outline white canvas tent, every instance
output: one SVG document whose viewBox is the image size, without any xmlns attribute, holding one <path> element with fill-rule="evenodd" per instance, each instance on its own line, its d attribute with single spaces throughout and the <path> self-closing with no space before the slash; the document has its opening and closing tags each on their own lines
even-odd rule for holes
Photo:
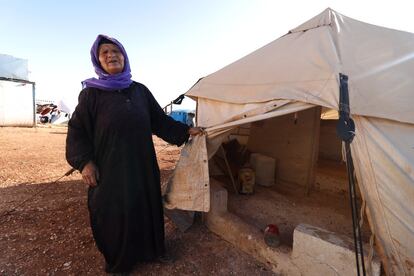
<svg viewBox="0 0 414 276">
<path fill-rule="evenodd" d="M 317 107 L 338 110 L 339 100 L 339 73 L 349 76 L 350 111 L 356 125 L 356 134 L 351 147 L 357 179 L 377 248 L 388 275 L 414 275 L 414 77 L 414 34 L 385 28 L 361 22 L 328 9 L 320 14 L 267 45 L 197 82 L 186 94 L 197 101 L 197 115 L 198 125 L 207 128 L 207 136 L 195 139 L 185 147 L 170 184 L 167 197 L 170 208 L 203 211 L 209 211 L 209 175 L 207 158 L 212 156 L 224 138 L 237 126 Z"/>
</svg>

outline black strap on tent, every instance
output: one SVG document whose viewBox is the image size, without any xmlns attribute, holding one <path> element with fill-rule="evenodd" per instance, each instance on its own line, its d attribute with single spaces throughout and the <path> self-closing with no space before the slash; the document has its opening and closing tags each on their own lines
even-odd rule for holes
<svg viewBox="0 0 414 276">
<path fill-rule="evenodd" d="M 348 76 L 341 74 L 339 75 L 340 81 L 339 110 L 339 118 L 337 126 L 337 134 L 345 144 L 345 150 L 347 169 L 349 184 L 350 200 L 352 212 L 353 229 L 354 243 L 358 276 L 361 275 L 360 271 L 362 268 L 362 275 L 366 276 L 365 270 L 363 250 L 361 233 L 358 215 L 358 209 L 356 197 L 353 161 L 350 148 L 350 144 L 355 136 L 355 126 L 354 122 L 350 117 L 350 112 L 348 88 Z"/>
<path fill-rule="evenodd" d="M 186 95 L 182 94 L 173 101 L 171 102 L 174 104 L 180 105 L 182 102 L 185 96 Z"/>
<path fill-rule="evenodd" d="M 174 104 L 180 105 L 185 97 L 185 94 L 182 94 L 179 96 L 174 100 L 171 102 Z M 204 78 L 200 78 L 190 89 L 195 86 L 198 82 L 202 80 Z"/>
</svg>

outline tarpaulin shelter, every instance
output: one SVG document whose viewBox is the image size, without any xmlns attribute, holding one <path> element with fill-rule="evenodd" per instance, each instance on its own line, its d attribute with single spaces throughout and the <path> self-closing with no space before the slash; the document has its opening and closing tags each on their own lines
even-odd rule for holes
<svg viewBox="0 0 414 276">
<path fill-rule="evenodd" d="M 36 123 L 35 112 L 35 83 L 30 81 L 28 77 L 28 67 L 27 60 L 18 58 L 8 55 L 0 54 L 0 126 L 34 126 Z"/>
<path fill-rule="evenodd" d="M 414 34 L 364 23 L 342 15 L 331 9 L 327 9 L 320 14 L 290 31 L 285 35 L 214 73 L 199 80 L 185 95 L 197 101 L 197 126 L 206 127 L 207 136 L 194 139 L 191 144 L 184 148 L 169 187 L 168 196 L 169 207 L 187 210 L 209 211 L 209 182 L 208 159 L 212 157 L 225 137 L 240 125 L 251 124 L 255 130 L 250 133 L 255 149 L 269 155 L 273 153 L 271 147 L 277 147 L 282 156 L 279 163 L 279 171 L 286 178 L 306 185 L 311 184 L 315 150 L 312 141 L 319 123 L 320 114 L 326 110 L 339 110 L 340 73 L 348 76 L 349 102 L 350 112 L 356 126 L 355 137 L 351 145 L 351 149 L 356 175 L 362 198 L 366 204 L 366 213 L 386 272 L 390 275 L 414 275 L 414 77 Z M 309 121 L 305 132 L 296 134 L 289 141 L 304 149 L 297 156 L 289 156 L 284 151 L 288 144 L 281 145 L 292 132 L 286 123 L 293 118 L 292 113 L 302 114 L 302 118 Z"/>
</svg>

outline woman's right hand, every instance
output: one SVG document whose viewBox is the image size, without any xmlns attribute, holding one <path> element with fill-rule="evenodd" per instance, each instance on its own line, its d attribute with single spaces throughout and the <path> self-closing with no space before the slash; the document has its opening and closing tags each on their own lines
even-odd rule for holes
<svg viewBox="0 0 414 276">
<path fill-rule="evenodd" d="M 191 127 L 190 129 L 189 127 L 188 134 L 190 134 L 191 136 L 204 135 L 205 135 L 205 132 L 203 128 L 199 127 Z"/>
<path fill-rule="evenodd" d="M 97 182 L 99 179 L 99 172 L 97 167 L 94 163 L 93 161 L 89 161 L 84 167 L 81 172 L 83 180 L 84 183 L 92 187 L 93 187 L 97 186 Z"/>
</svg>

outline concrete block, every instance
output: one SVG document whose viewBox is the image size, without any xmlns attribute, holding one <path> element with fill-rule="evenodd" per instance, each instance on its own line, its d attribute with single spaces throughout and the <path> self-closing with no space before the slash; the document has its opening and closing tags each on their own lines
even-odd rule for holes
<svg viewBox="0 0 414 276">
<path fill-rule="evenodd" d="M 251 255 L 256 259 L 271 266 L 273 271 L 279 275 L 285 275 L 300 276 L 300 272 L 290 260 L 290 249 L 282 247 L 276 248 L 271 248 L 266 245 L 264 241 L 263 232 L 259 229 L 246 223 L 236 215 L 232 214 L 227 211 L 227 202 L 228 194 L 226 189 L 222 187 L 219 181 L 210 178 L 210 211 L 204 215 L 206 226 L 213 232 L 243 251 Z"/>
<path fill-rule="evenodd" d="M 227 207 L 228 193 L 226 189 L 222 187 L 222 186 L 219 181 L 218 181 L 214 179 L 210 179 L 210 213 L 218 214 L 222 213 L 227 212 Z"/>
<path fill-rule="evenodd" d="M 239 249 L 250 255 L 257 260 L 270 266 L 272 270 L 277 275 L 283 275 L 296 276 L 305 275 L 295 265 L 291 260 L 290 255 L 290 249 L 283 246 L 276 248 L 271 248 L 265 244 L 262 231 L 255 227 L 246 223 L 240 218 L 232 213 L 226 212 L 220 214 L 208 212 L 206 216 L 206 224 L 209 229 L 225 240 L 229 242 Z"/>
<path fill-rule="evenodd" d="M 326 276 L 331 275 L 357 275 L 355 253 L 353 240 L 348 237 L 341 235 L 313 226 L 304 224 L 299 224 L 294 231 L 294 239 L 292 255 L 291 257 L 296 266 L 307 275 L 322 275 Z M 380 261 L 375 257 L 371 263 L 372 271 L 372 275 L 380 275 Z M 368 265 L 368 252 L 364 249 L 365 263 L 366 269 Z"/>
</svg>

